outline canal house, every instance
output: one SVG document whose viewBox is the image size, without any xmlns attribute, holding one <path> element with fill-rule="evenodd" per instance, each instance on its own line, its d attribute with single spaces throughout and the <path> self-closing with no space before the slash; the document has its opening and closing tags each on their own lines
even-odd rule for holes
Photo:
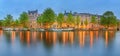
<svg viewBox="0 0 120 56">
<path fill-rule="evenodd" d="M 38 10 L 34 10 L 32 11 L 28 11 L 28 14 L 30 22 L 30 28 L 37 28 L 37 22 L 36 22 L 39 15 L 38 12 Z"/>
</svg>

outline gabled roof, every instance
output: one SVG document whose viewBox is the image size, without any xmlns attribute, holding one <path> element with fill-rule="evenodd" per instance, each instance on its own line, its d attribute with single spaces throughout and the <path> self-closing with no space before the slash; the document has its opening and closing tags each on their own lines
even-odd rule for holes
<svg viewBox="0 0 120 56">
<path fill-rule="evenodd" d="M 28 14 L 33 14 L 38 13 L 38 10 L 34 10 L 32 11 L 28 11 Z"/>
</svg>

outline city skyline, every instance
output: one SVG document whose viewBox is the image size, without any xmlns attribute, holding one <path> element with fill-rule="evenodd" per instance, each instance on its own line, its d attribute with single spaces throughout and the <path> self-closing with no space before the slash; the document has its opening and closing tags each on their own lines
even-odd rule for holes
<svg viewBox="0 0 120 56">
<path fill-rule="evenodd" d="M 34 0 L 36 1 L 30 0 L 0 0 L 0 8 L 1 6 L 0 11 L 0 19 L 4 19 L 4 17 L 8 14 L 10 14 L 14 16 L 14 18 L 18 18 L 20 14 L 24 11 L 28 12 L 26 11 L 30 10 L 34 10 L 38 9 L 39 13 L 41 14 L 44 10 L 44 9 L 49 7 L 53 9 L 55 12 L 56 13 L 63 12 L 63 14 L 65 10 L 68 11 L 70 11 L 82 13 L 89 13 L 102 15 L 105 11 L 113 11 L 114 13 L 117 17 L 118 18 L 120 18 L 119 14 L 120 15 L 119 11 L 120 13 L 119 7 L 120 3 L 119 3 L 120 1 L 118 0 L 112 1 L 114 0 L 91 0 L 89 3 L 88 0 L 75 0 L 77 1 L 69 0 L 56 0 L 58 1 L 54 0 L 50 1 L 52 0 Z"/>
</svg>

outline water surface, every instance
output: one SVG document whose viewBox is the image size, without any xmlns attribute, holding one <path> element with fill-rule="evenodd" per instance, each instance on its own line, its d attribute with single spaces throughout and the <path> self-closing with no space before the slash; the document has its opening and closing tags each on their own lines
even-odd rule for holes
<svg viewBox="0 0 120 56">
<path fill-rule="evenodd" d="M 0 56 L 120 56 L 120 32 L 112 31 L 73 31 L 57 32 L 44 32 L 28 31 L 4 31 L 0 30 Z"/>
</svg>

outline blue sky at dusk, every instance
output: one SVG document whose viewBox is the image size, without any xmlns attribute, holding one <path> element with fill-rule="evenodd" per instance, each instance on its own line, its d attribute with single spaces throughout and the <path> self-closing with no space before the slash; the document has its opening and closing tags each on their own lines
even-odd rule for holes
<svg viewBox="0 0 120 56">
<path fill-rule="evenodd" d="M 20 13 L 22 13 L 24 11 L 28 12 L 26 11 L 30 10 L 34 10 L 38 9 L 40 14 L 41 13 L 45 10 L 44 9 L 49 7 L 53 9 L 56 13 L 63 12 L 66 10 L 66 11 L 70 11 L 84 13 L 100 14 L 100 15 L 104 13 L 105 11 L 110 10 L 108 11 L 113 11 L 117 17 L 118 18 L 120 18 L 120 0 L 0 0 L 0 19 L 2 19 L 8 14 L 10 14 L 14 16 L 14 18 L 18 18 Z"/>
</svg>

